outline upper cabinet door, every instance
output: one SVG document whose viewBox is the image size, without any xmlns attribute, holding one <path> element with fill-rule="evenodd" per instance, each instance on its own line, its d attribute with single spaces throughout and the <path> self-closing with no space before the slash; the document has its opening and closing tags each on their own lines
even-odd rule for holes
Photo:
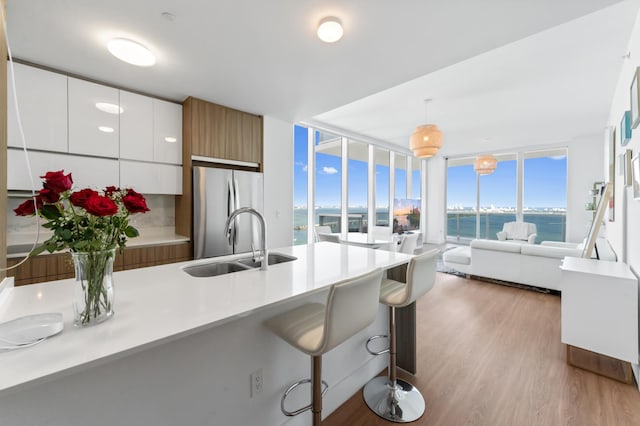
<svg viewBox="0 0 640 426">
<path fill-rule="evenodd" d="M 119 117 L 121 110 L 119 104 L 119 91 L 116 89 L 69 77 L 68 82 L 69 136 L 69 152 L 97 156 L 118 158 L 119 152 Z"/>
<path fill-rule="evenodd" d="M 181 105 L 156 99 L 153 99 L 153 149 L 154 151 L 153 160 L 157 162 L 176 164 L 182 164 L 182 107 Z"/>
<path fill-rule="evenodd" d="M 67 152 L 67 77 L 62 75 L 32 67 L 14 63 L 16 89 L 20 116 L 25 136 L 27 147 L 37 149 L 63 152 Z M 8 68 L 8 95 L 7 99 L 8 131 L 8 146 L 17 147 L 22 147 L 22 140 L 20 135 L 14 101 L 13 87 Z"/>
<path fill-rule="evenodd" d="M 120 105 L 122 112 L 120 115 L 120 158 L 148 161 L 153 161 L 153 102 L 152 98 L 124 91 L 120 91 Z"/>
</svg>

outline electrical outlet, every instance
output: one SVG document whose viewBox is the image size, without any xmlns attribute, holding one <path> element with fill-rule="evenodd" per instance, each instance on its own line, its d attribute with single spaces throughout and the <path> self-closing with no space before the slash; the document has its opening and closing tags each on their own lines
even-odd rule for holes
<svg viewBox="0 0 640 426">
<path fill-rule="evenodd" d="M 250 397 L 252 398 L 257 395 L 261 393 L 263 388 L 263 372 L 261 368 L 250 374 L 250 380 L 251 384 L 250 391 Z"/>
</svg>

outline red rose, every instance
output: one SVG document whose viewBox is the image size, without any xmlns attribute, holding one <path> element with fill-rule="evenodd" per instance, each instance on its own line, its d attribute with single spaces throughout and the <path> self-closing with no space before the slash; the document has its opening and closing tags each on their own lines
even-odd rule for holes
<svg viewBox="0 0 640 426">
<path fill-rule="evenodd" d="M 123 202 L 125 206 L 130 213 L 144 213 L 149 211 L 144 198 L 142 195 L 135 193 L 138 195 L 127 195 L 123 197 Z"/>
<path fill-rule="evenodd" d="M 70 200 L 73 205 L 80 207 L 85 208 L 88 199 L 94 196 L 100 195 L 95 191 L 91 189 L 87 188 L 80 191 L 74 192 L 70 195 Z"/>
<path fill-rule="evenodd" d="M 39 176 L 45 179 L 44 186 L 46 188 L 57 193 L 60 193 L 65 191 L 71 189 L 73 182 L 72 178 L 71 173 L 65 176 L 62 170 L 54 172 L 48 172 L 43 176 Z"/>
<path fill-rule="evenodd" d="M 47 188 L 44 188 L 39 191 L 39 195 L 41 198 L 43 202 L 50 203 L 55 203 L 60 199 L 59 194 Z"/>
<path fill-rule="evenodd" d="M 112 216 L 116 214 L 118 210 L 118 208 L 114 201 L 107 197 L 98 195 L 92 195 L 86 202 L 84 207 L 88 213 L 98 216 L 104 217 L 105 216 Z"/>
<path fill-rule="evenodd" d="M 144 200 L 144 196 L 142 194 L 138 193 L 134 190 L 130 188 L 128 188 L 127 190 L 126 188 L 127 194 L 125 195 L 135 197 Z"/>
<path fill-rule="evenodd" d="M 29 199 L 24 202 L 17 207 L 14 211 L 17 216 L 29 216 L 34 214 L 36 209 L 34 207 L 34 203 L 33 199 Z M 43 204 L 40 196 L 36 196 L 37 209 L 41 208 Z"/>
<path fill-rule="evenodd" d="M 111 197 L 113 193 L 121 191 L 120 190 L 120 189 L 114 186 L 107 186 L 104 190 L 105 197 L 106 196 Z"/>
</svg>

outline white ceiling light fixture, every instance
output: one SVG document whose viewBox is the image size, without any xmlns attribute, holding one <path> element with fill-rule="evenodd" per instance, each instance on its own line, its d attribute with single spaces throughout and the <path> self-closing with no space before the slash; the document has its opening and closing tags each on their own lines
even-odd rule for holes
<svg viewBox="0 0 640 426">
<path fill-rule="evenodd" d="M 99 130 L 102 132 L 107 133 L 113 133 L 114 131 L 115 130 L 111 127 L 105 126 L 99 126 L 98 129 Z"/>
<path fill-rule="evenodd" d="M 166 137 L 164 138 L 165 142 L 171 143 L 175 143 L 177 142 L 177 138 L 175 137 Z"/>
<path fill-rule="evenodd" d="M 107 43 L 107 47 L 110 53 L 119 59 L 130 64 L 138 66 L 153 66 L 156 62 L 155 55 L 146 47 L 134 41 L 123 38 L 114 38 Z"/>
<path fill-rule="evenodd" d="M 326 17 L 321 20 L 319 25 L 317 29 L 317 34 L 320 40 L 327 43 L 333 43 L 339 41 L 342 37 L 344 33 L 343 28 L 339 19 L 335 17 Z"/>
<path fill-rule="evenodd" d="M 99 102 L 95 104 L 95 105 L 97 109 L 103 112 L 116 115 L 119 114 L 123 113 L 124 109 L 118 105 L 110 103 L 104 102 Z"/>
</svg>

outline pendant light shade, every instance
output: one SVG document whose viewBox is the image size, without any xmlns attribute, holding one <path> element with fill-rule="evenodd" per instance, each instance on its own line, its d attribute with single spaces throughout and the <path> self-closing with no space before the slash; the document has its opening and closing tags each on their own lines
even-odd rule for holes
<svg viewBox="0 0 640 426">
<path fill-rule="evenodd" d="M 417 127 L 411 136 L 410 141 L 410 148 L 416 157 L 423 158 L 434 157 L 443 143 L 443 136 L 441 131 L 433 124 L 425 124 Z"/>
<path fill-rule="evenodd" d="M 474 169 L 478 174 L 483 175 L 487 175 L 493 173 L 497 167 L 497 160 L 494 156 L 490 155 L 485 155 L 481 156 L 478 156 L 474 162 Z"/>
<path fill-rule="evenodd" d="M 417 126 L 410 138 L 410 148 L 416 157 L 421 158 L 426 158 L 433 157 L 439 150 L 443 143 L 443 134 L 434 123 Z M 432 99 L 425 99 L 425 109 L 431 100 Z"/>
</svg>

